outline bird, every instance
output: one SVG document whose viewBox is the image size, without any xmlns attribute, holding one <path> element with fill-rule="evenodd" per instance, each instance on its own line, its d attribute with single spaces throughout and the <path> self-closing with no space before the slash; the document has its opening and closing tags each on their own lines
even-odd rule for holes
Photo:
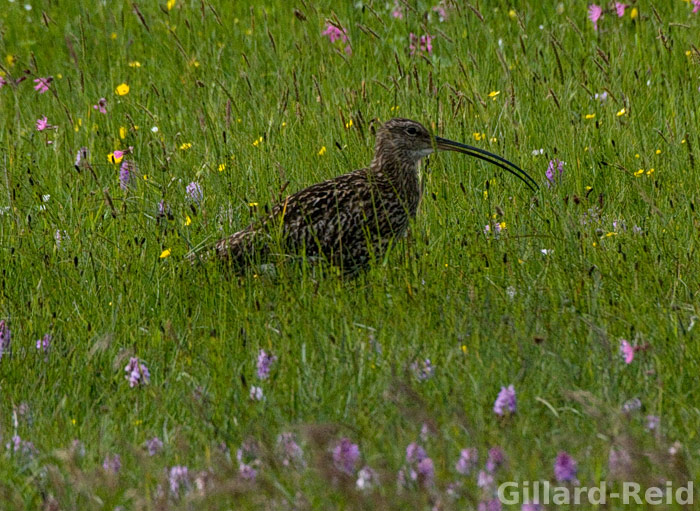
<svg viewBox="0 0 700 511">
<path fill-rule="evenodd" d="M 218 241 L 214 249 L 216 258 L 241 270 L 256 262 L 263 264 L 280 254 L 305 255 L 308 260 L 324 259 L 346 275 L 355 275 L 367 268 L 371 261 L 381 259 L 391 244 L 405 235 L 411 219 L 416 216 L 424 189 L 419 168 L 421 160 L 437 150 L 454 151 L 475 157 L 495 165 L 518 177 L 534 192 L 539 186 L 524 170 L 502 157 L 479 148 L 432 135 L 420 122 L 404 118 L 392 118 L 377 129 L 374 156 L 369 166 L 336 177 L 313 185 L 286 197 L 283 201 L 272 207 L 268 214 L 239 231 Z"/>
</svg>

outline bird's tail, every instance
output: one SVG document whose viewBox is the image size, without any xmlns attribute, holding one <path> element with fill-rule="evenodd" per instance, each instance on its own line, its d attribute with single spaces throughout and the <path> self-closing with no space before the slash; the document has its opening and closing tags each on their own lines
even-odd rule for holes
<svg viewBox="0 0 700 511">
<path fill-rule="evenodd" d="M 245 267 L 254 259 L 263 257 L 267 251 L 267 240 L 262 239 L 268 236 L 251 227 L 249 227 L 220 240 L 216 243 L 215 250 L 217 258 L 222 261 L 237 267 Z"/>
</svg>

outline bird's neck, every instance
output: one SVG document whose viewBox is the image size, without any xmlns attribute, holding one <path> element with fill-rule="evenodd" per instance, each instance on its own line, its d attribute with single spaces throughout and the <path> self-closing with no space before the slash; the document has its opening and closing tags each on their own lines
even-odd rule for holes
<svg viewBox="0 0 700 511">
<path fill-rule="evenodd" d="M 419 168 L 420 162 L 409 158 L 392 157 L 395 155 L 383 155 L 377 153 L 370 166 L 370 171 L 375 177 L 381 193 L 389 198 L 398 197 L 409 215 L 414 216 L 417 210 L 422 194 L 422 186 L 419 175 Z"/>
</svg>

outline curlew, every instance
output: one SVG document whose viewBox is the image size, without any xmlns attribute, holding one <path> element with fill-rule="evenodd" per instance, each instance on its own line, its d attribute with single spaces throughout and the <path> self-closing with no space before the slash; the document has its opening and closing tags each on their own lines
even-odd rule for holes
<svg viewBox="0 0 700 511">
<path fill-rule="evenodd" d="M 395 118 L 388 121 L 377 130 L 374 158 L 369 166 L 311 186 L 287 197 L 283 202 L 274 206 L 268 215 L 238 232 L 220 240 L 215 246 L 218 258 L 242 269 L 252 261 L 263 263 L 276 253 L 293 254 L 305 254 L 311 260 L 321 258 L 340 268 L 344 274 L 353 274 L 366 267 L 372 259 L 380 259 L 392 242 L 406 233 L 410 218 L 415 217 L 423 192 L 419 171 L 420 160 L 432 153 L 435 149 L 460 152 L 489 162 L 518 177 L 534 191 L 538 185 L 525 171 L 502 157 L 481 149 L 432 135 L 422 124 L 409 119 Z"/>
</svg>

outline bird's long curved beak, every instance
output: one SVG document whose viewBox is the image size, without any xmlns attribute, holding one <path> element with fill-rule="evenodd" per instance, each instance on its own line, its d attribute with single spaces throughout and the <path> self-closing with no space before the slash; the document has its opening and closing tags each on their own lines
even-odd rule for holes
<svg viewBox="0 0 700 511">
<path fill-rule="evenodd" d="M 475 157 L 495 165 L 514 175 L 523 181 L 533 192 L 539 187 L 532 177 L 519 167 L 511 162 L 502 157 L 482 149 L 464 144 L 440 137 L 435 137 L 436 145 L 438 149 L 442 150 L 459 152 L 465 154 Z"/>
</svg>

